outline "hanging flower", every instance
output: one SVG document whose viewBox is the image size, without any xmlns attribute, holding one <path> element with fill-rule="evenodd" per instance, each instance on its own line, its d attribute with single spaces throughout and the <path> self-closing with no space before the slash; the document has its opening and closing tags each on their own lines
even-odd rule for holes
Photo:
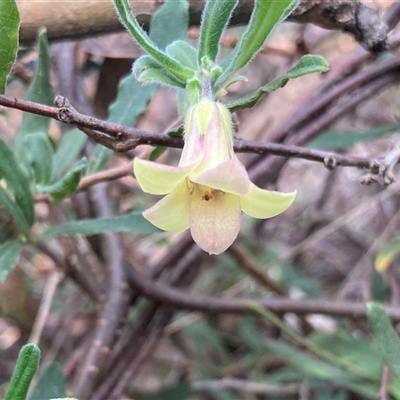
<svg viewBox="0 0 400 400">
<path fill-rule="evenodd" d="M 275 216 L 286 210 L 294 202 L 295 192 L 283 193 L 260 189 L 250 181 L 246 169 L 235 155 L 233 148 L 233 133 L 230 113 L 222 103 L 203 98 L 200 102 L 189 109 L 185 119 L 185 142 L 178 168 L 135 158 L 134 163 L 135 175 L 143 191 L 157 195 L 167 195 L 143 213 L 144 217 L 160 229 L 173 232 L 180 232 L 189 228 L 194 241 L 205 251 L 211 254 L 219 254 L 226 250 L 233 242 L 239 233 L 242 211 L 250 216 L 263 219 Z"/>
</svg>

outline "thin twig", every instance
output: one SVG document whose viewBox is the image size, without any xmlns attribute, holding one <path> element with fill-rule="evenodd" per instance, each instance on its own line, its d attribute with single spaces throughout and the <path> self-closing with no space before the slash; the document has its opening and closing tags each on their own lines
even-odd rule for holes
<svg viewBox="0 0 400 400">
<path fill-rule="evenodd" d="M 118 152 L 125 152 L 141 145 L 163 146 L 177 148 L 183 148 L 183 139 L 165 134 L 146 131 L 100 120 L 80 113 L 73 108 L 66 99 L 58 96 L 55 101 L 58 107 L 52 107 L 11 97 L 0 95 L 0 105 L 52 118 L 65 123 L 72 124 L 76 126 L 97 142 Z M 300 147 L 295 145 L 287 145 L 275 143 L 269 143 L 236 139 L 234 143 L 235 152 L 244 153 L 268 154 L 286 157 L 294 157 L 324 163 L 327 167 L 331 165 L 372 169 L 376 169 L 377 162 L 375 158 L 369 158 L 350 156 Z"/>
<path fill-rule="evenodd" d="M 360 302 L 341 302 L 325 300 L 311 300 L 305 299 L 301 301 L 285 298 L 238 299 L 233 299 L 221 298 L 192 293 L 166 286 L 152 281 L 142 276 L 131 270 L 128 276 L 129 282 L 132 288 L 157 301 L 164 304 L 168 304 L 180 309 L 185 309 L 193 311 L 199 311 L 212 314 L 224 313 L 231 314 L 247 314 L 252 313 L 257 314 L 249 305 L 249 301 L 272 312 L 279 314 L 291 312 L 299 315 L 316 314 L 325 314 L 333 316 L 337 316 L 353 318 L 366 318 L 366 311 L 365 304 Z M 400 321 L 400 310 L 396 307 L 386 307 L 386 311 L 389 317 L 394 321 Z"/>
<path fill-rule="evenodd" d="M 100 375 L 108 367 L 106 362 L 116 337 L 116 333 L 127 309 L 127 299 L 124 280 L 123 255 L 123 250 L 118 235 L 114 233 L 106 233 L 104 236 L 104 256 L 107 274 L 107 284 L 105 298 L 101 311 L 99 314 L 91 346 L 83 364 L 79 375 L 77 387 L 77 396 L 83 399 L 89 399 Z M 112 214 L 111 208 L 108 197 L 105 195 L 106 191 L 104 186 L 96 186 L 96 202 L 100 214 L 104 216 L 108 216 Z"/>
<path fill-rule="evenodd" d="M 44 288 L 43 295 L 40 305 L 31 334 L 30 335 L 29 342 L 34 343 L 38 345 L 40 340 L 41 335 L 48 315 L 50 310 L 51 305 L 56 289 L 62 277 L 60 273 L 56 271 L 53 271 L 47 280 L 46 284 Z"/>
</svg>

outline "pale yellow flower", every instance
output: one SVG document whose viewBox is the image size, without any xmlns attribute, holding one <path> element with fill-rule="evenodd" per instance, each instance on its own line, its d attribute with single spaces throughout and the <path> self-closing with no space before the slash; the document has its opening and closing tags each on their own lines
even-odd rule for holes
<svg viewBox="0 0 400 400">
<path fill-rule="evenodd" d="M 140 159 L 134 159 L 134 173 L 143 191 L 157 195 L 167 195 L 143 213 L 144 217 L 160 229 L 173 232 L 180 232 L 190 228 L 193 239 L 202 249 L 211 254 L 219 254 L 226 250 L 233 242 L 239 233 L 242 211 L 250 216 L 263 219 L 275 216 L 286 210 L 293 203 L 296 193 L 283 193 L 260 189 L 250 181 L 246 170 L 235 154 L 233 148 L 233 133 L 230 113 L 223 104 L 205 98 L 188 110 L 185 120 L 185 142 L 178 168 Z"/>
</svg>

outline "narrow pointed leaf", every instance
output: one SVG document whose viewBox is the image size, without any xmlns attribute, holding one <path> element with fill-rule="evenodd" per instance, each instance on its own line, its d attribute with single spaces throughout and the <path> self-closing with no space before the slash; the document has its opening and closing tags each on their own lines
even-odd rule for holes
<svg viewBox="0 0 400 400">
<path fill-rule="evenodd" d="M 86 168 L 87 164 L 87 159 L 83 158 L 76 164 L 74 168 L 70 171 L 59 181 L 51 185 L 43 185 L 37 186 L 37 190 L 41 193 L 49 193 L 52 201 L 56 202 L 61 200 L 70 195 L 75 191 L 79 184 L 81 177 L 82 171 Z"/>
<path fill-rule="evenodd" d="M 376 139 L 397 131 L 400 129 L 400 124 L 392 125 L 374 128 L 359 132 L 353 131 L 327 131 L 323 132 L 316 138 L 307 143 L 307 147 L 323 150 L 345 150 L 360 142 Z"/>
<path fill-rule="evenodd" d="M 170 57 L 164 52 L 157 47 L 140 26 L 133 13 L 130 8 L 128 0 L 114 0 L 114 3 L 118 12 L 122 22 L 126 28 L 131 34 L 137 42 L 141 48 L 154 58 L 158 63 L 162 65 L 179 80 L 184 83 L 194 75 L 194 71 L 184 67 L 175 60 Z"/>
<path fill-rule="evenodd" d="M 20 21 L 19 14 L 15 0 L 0 0 L 0 35 L 1 39 L 0 54 L 0 94 L 3 94 L 5 90 L 7 77 L 11 70 L 17 54 L 19 37 L 19 27 Z"/>
<path fill-rule="evenodd" d="M 28 168 L 32 169 L 36 183 L 45 184 L 50 180 L 53 162 L 53 148 L 48 133 L 50 122 L 49 118 L 29 113 L 24 113 L 21 125 L 15 140 L 15 149 L 17 156 L 27 164 L 30 164 Z M 42 28 L 38 34 L 38 46 L 39 52 L 38 65 L 32 82 L 27 93 L 26 99 L 35 102 L 47 105 L 51 105 L 54 97 L 50 81 L 50 58 L 46 30 Z"/>
<path fill-rule="evenodd" d="M 25 219 L 29 226 L 33 225 L 34 217 L 33 200 L 29 185 L 29 182 L 23 172 L 17 159 L 12 151 L 0 137 L 0 179 L 4 179 L 8 190 L 13 194 L 14 200 L 20 209 Z"/>
<path fill-rule="evenodd" d="M 40 349 L 34 344 L 27 344 L 20 351 L 16 367 L 15 368 L 7 391 L 3 400 L 25 400 L 26 398 L 31 381 L 38 368 L 40 357 Z"/>
<path fill-rule="evenodd" d="M 14 202 L 7 191 L 0 186 L 0 207 L 4 208 L 12 218 L 21 231 L 25 236 L 29 238 L 30 226 L 18 204 Z"/>
<path fill-rule="evenodd" d="M 329 65 L 323 57 L 316 55 L 305 55 L 297 62 L 295 66 L 282 76 L 261 87 L 254 92 L 244 97 L 227 104 L 227 107 L 233 112 L 241 109 L 253 107 L 261 98 L 264 94 L 272 92 L 286 85 L 288 81 L 308 74 L 319 72 L 325 72 L 329 69 Z"/>
<path fill-rule="evenodd" d="M 55 152 L 53 159 L 53 167 L 51 179 L 54 183 L 56 179 L 60 177 L 63 172 L 65 172 L 68 167 L 73 161 L 77 157 L 84 147 L 87 141 L 88 137 L 82 132 L 77 129 L 74 129 L 63 134 L 62 138 Z"/>
<path fill-rule="evenodd" d="M 147 235 L 158 231 L 158 229 L 145 220 L 140 212 L 133 212 L 133 213 L 125 215 L 104 218 L 80 220 L 69 221 L 46 230 L 41 237 L 41 240 L 62 235 L 74 235 L 79 234 L 87 236 L 108 232 L 126 232 L 141 235 Z"/>
<path fill-rule="evenodd" d="M 188 24 L 188 17 L 189 5 L 187 0 L 165 0 L 162 6 L 153 14 L 150 25 L 150 38 L 159 48 L 163 50 L 171 43 L 177 40 L 185 40 L 187 36 Z"/>
<path fill-rule="evenodd" d="M 25 136 L 24 141 L 27 151 L 26 158 L 30 164 L 34 174 L 36 184 L 46 184 L 50 181 L 53 165 L 53 157 L 52 159 L 53 150 L 52 145 L 46 133 L 35 132 L 37 133 L 29 133 Z"/>
<path fill-rule="evenodd" d="M 293 11 L 297 4 L 297 0 L 281 0 L 277 1 L 269 0 L 255 0 L 254 8 L 246 30 L 242 36 L 238 45 L 235 49 L 232 57 L 230 57 L 230 62 L 216 83 L 216 88 L 219 89 L 224 86 L 225 82 L 237 71 L 241 68 L 245 66 L 262 47 L 266 39 L 274 27 L 285 18 Z"/>
<path fill-rule="evenodd" d="M 378 379 L 376 384 L 372 384 L 366 380 L 361 380 L 361 377 L 343 369 L 339 366 L 330 363 L 325 361 L 321 361 L 314 357 L 283 342 L 269 339 L 265 339 L 264 343 L 271 352 L 283 358 L 291 365 L 308 376 L 311 376 L 326 381 L 335 383 L 347 388 L 360 394 L 365 397 L 372 399 L 375 398 L 378 387 Z"/>
<path fill-rule="evenodd" d="M 387 316 L 383 306 L 377 303 L 367 303 L 367 315 L 370 327 L 373 333 L 379 350 L 385 362 L 399 381 L 400 379 L 400 340 L 397 333 L 393 328 L 389 319 Z"/>
<path fill-rule="evenodd" d="M 47 34 L 45 29 L 41 29 L 38 34 L 37 43 L 39 54 L 37 69 L 26 96 L 26 100 L 36 102 L 47 105 L 52 105 L 54 99 L 53 90 L 50 81 L 50 59 L 49 48 L 47 38 Z M 47 133 L 50 121 L 49 118 L 29 113 L 25 113 L 20 128 L 20 132 L 24 133 L 41 132 Z"/>
<path fill-rule="evenodd" d="M 232 13 L 238 2 L 238 0 L 227 0 L 223 1 L 219 0 L 208 0 L 203 13 L 200 31 L 199 48 L 198 59 L 199 65 L 203 57 L 208 57 L 213 62 L 215 62 L 219 52 L 220 46 L 220 39 L 228 23 Z"/>
<path fill-rule="evenodd" d="M 11 240 L 4 243 L 0 246 L 0 284 L 3 283 L 9 272 L 17 265 L 22 247 L 18 241 L 14 240 Z"/>
</svg>

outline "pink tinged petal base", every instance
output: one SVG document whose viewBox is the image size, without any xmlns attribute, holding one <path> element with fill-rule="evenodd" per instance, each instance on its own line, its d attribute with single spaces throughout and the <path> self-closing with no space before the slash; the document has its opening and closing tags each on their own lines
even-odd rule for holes
<svg viewBox="0 0 400 400">
<path fill-rule="evenodd" d="M 235 157 L 230 160 L 222 163 L 216 167 L 200 174 L 196 176 L 198 170 L 205 170 L 207 166 L 202 167 L 201 163 L 189 176 L 189 179 L 193 182 L 209 187 L 217 189 L 228 193 L 235 194 L 240 196 L 245 195 L 249 192 L 251 183 L 248 177 L 248 174 L 245 168 L 239 160 Z"/>
<path fill-rule="evenodd" d="M 293 202 L 297 192 L 288 193 L 284 193 L 273 191 L 263 190 L 251 183 L 250 190 L 248 194 L 240 198 L 241 206 L 242 211 L 252 217 L 262 219 L 274 217 L 287 209 Z"/>
<path fill-rule="evenodd" d="M 193 239 L 202 249 L 210 254 L 219 254 L 225 251 L 233 242 L 236 238 L 239 232 L 241 219 L 240 200 L 238 196 L 223 192 L 218 190 L 214 190 L 194 184 L 190 197 L 189 213 L 190 217 L 190 228 Z"/>
<path fill-rule="evenodd" d="M 158 202 L 152 207 L 143 212 L 143 216 L 155 226 L 163 230 L 173 232 L 181 232 L 189 228 L 189 189 L 186 180 L 184 180 L 176 186 L 176 188 L 169 194 Z"/>
<path fill-rule="evenodd" d="M 156 163 L 149 161 L 135 158 L 133 168 L 136 179 L 144 192 L 159 195 L 163 195 L 169 193 L 183 180 L 184 180 L 191 170 L 196 167 L 196 164 L 192 164 L 184 167 L 175 167 Z"/>
</svg>

